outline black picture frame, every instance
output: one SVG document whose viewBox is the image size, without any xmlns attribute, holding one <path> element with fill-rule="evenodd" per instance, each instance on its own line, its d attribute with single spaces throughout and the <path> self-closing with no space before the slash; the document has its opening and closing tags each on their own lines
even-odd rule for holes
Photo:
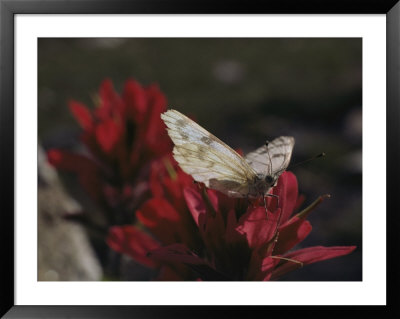
<svg viewBox="0 0 400 319">
<path fill-rule="evenodd" d="M 396 0 L 387 1 L 379 0 L 319 0 L 301 0 L 281 1 L 272 3 L 257 1 L 240 1 L 218 2 L 214 1 L 150 0 L 125 1 L 121 0 L 58 0 L 48 1 L 0 0 L 1 37 L 0 94 L 0 137 L 1 225 L 0 237 L 4 247 L 1 252 L 1 270 L 0 274 L 1 304 L 0 314 L 6 318 L 117 318 L 202 317 L 212 315 L 220 317 L 245 317 L 257 311 L 266 316 L 277 315 L 292 315 L 297 318 L 318 314 L 351 317 L 360 316 L 363 311 L 375 317 L 390 318 L 400 315 L 398 300 L 399 271 L 395 264 L 398 253 L 399 233 L 397 229 L 399 206 L 395 196 L 399 196 L 395 184 L 399 177 L 398 165 L 399 161 L 400 111 L 400 66 L 399 62 L 400 52 L 400 3 Z M 339 306 L 313 307 L 311 314 L 309 307 L 284 307 L 250 306 L 246 307 L 134 306 L 15 306 L 14 299 L 14 148 L 14 20 L 16 14 L 112 14 L 131 13 L 176 14 L 181 13 L 192 14 L 241 13 L 290 14 L 294 13 L 343 14 L 386 14 L 387 28 L 387 156 L 387 172 L 377 170 L 377 175 L 386 173 L 387 181 L 387 305 L 374 307 L 362 306 L 357 307 Z"/>
</svg>

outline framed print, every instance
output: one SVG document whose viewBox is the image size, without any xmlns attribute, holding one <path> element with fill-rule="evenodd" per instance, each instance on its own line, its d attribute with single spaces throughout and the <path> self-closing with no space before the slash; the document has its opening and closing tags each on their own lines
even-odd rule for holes
<svg viewBox="0 0 400 319">
<path fill-rule="evenodd" d="M 305 1 L 303 6 L 290 2 L 291 8 L 238 2 L 228 8 L 176 2 L 74 1 L 31 2 L 1 1 L 1 175 L 4 230 L 1 235 L 6 247 L 3 254 L 2 313 L 7 317 L 108 317 L 205 315 L 209 306 L 243 306 L 239 308 L 212 308 L 221 316 L 231 310 L 307 314 L 309 306 L 326 306 L 342 315 L 375 306 L 374 311 L 391 316 L 399 312 L 395 302 L 394 245 L 399 239 L 393 228 L 397 225 L 394 181 L 396 177 L 399 91 L 399 5 L 396 1 L 360 3 L 356 1 L 344 8 L 330 2 L 322 6 Z"/>
</svg>

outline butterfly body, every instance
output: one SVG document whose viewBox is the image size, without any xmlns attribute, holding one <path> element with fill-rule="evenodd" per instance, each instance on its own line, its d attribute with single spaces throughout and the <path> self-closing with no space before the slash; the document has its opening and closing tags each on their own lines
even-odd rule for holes
<svg viewBox="0 0 400 319">
<path fill-rule="evenodd" d="M 176 110 L 169 110 L 160 115 L 167 127 L 168 133 L 175 145 L 173 152 L 174 157 L 184 172 L 191 175 L 195 181 L 204 183 L 207 187 L 218 190 L 231 197 L 264 197 L 276 183 L 279 177 L 289 164 L 295 138 L 286 136 L 279 137 L 243 157 L 223 142 L 190 119 Z"/>
</svg>

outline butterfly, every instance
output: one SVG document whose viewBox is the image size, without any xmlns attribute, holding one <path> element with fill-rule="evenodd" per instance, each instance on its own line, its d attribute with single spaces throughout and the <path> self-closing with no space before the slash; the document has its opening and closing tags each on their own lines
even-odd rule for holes
<svg viewBox="0 0 400 319">
<path fill-rule="evenodd" d="M 293 137 L 287 136 L 281 136 L 255 150 L 243 157 L 219 139 L 196 123 L 178 111 L 171 109 L 161 114 L 162 119 L 166 125 L 168 133 L 174 144 L 173 155 L 175 159 L 184 172 L 191 175 L 195 181 L 204 183 L 209 188 L 217 190 L 231 197 L 248 197 L 257 198 L 263 196 L 265 205 L 265 196 L 274 196 L 267 193 L 275 186 L 279 177 L 288 167 L 295 141 Z"/>
</svg>

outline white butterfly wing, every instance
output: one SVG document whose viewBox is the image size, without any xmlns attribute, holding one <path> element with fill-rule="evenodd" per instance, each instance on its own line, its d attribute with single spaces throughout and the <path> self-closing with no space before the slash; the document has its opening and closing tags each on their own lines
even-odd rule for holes
<svg viewBox="0 0 400 319">
<path fill-rule="evenodd" d="M 232 197 L 242 197 L 247 195 L 249 191 L 249 182 L 253 181 L 256 173 L 250 165 L 236 152 L 223 142 L 190 119 L 176 110 L 169 110 L 161 115 L 161 117 L 167 126 L 168 133 L 175 145 L 173 152 L 175 160 L 177 161 L 184 172 L 191 175 L 196 181 L 204 183 L 207 187 L 218 190 Z"/>
<path fill-rule="evenodd" d="M 245 157 L 247 162 L 258 174 L 269 175 L 281 174 L 288 166 L 290 161 L 295 141 L 293 137 L 285 136 L 280 136 L 268 144 L 261 147 L 252 152 L 248 153 Z"/>
</svg>

